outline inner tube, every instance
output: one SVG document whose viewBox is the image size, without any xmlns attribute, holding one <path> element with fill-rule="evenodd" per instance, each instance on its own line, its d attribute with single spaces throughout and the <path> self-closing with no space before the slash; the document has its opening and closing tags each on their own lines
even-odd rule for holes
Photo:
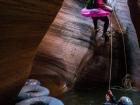
<svg viewBox="0 0 140 105">
<path fill-rule="evenodd" d="M 133 105 L 133 104 L 130 98 L 125 96 L 123 96 L 119 99 L 118 104 L 119 105 Z"/>
<path fill-rule="evenodd" d="M 82 15 L 86 17 L 99 17 L 110 16 L 111 14 L 111 12 L 107 11 L 104 10 L 100 8 L 96 9 L 91 9 L 83 8 L 81 11 L 81 15 Z"/>
<path fill-rule="evenodd" d="M 18 99 L 21 100 L 35 97 L 44 96 L 48 96 L 50 92 L 49 91 L 47 88 L 37 85 L 33 86 L 35 85 L 31 86 L 33 85 L 26 85 L 28 86 L 24 86 L 21 90 L 18 96 Z"/>
<path fill-rule="evenodd" d="M 64 105 L 62 101 L 58 99 L 53 97 L 43 96 L 41 97 L 39 97 L 27 99 L 20 102 L 15 105 Z"/>
<path fill-rule="evenodd" d="M 25 83 L 25 85 L 40 85 L 41 84 L 38 80 L 34 79 L 28 79 Z"/>
</svg>

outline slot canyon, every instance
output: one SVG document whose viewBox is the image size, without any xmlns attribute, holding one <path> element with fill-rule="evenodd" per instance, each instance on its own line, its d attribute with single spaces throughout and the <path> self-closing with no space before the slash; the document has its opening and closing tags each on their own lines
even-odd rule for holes
<svg viewBox="0 0 140 105">
<path fill-rule="evenodd" d="M 104 40 L 105 39 L 101 38 L 102 32 L 101 30 L 95 35 L 93 22 L 91 18 L 82 16 L 80 13 L 81 9 L 84 8 L 85 0 L 0 0 L 0 34 L 1 32 L 0 41 L 0 101 L 1 105 L 14 105 L 17 101 L 17 97 L 22 87 L 27 79 L 36 79 L 40 81 L 43 86 L 49 89 L 52 96 L 57 97 L 63 100 L 65 105 L 82 105 L 84 104 L 77 104 L 66 102 L 68 97 L 69 101 L 72 97 L 66 95 L 71 95 L 71 93 L 67 93 L 73 89 L 78 90 L 82 90 L 97 88 L 103 89 L 108 87 L 110 77 L 110 73 L 111 53 L 112 55 L 111 84 L 112 85 L 120 85 L 123 77 L 126 75 L 126 71 L 131 74 L 136 89 L 137 99 L 132 94 L 132 101 L 135 100 L 134 105 L 139 105 L 140 101 L 138 101 L 140 97 L 139 93 L 140 89 L 140 47 L 139 49 L 140 41 L 140 0 L 108 0 L 108 3 L 113 9 L 112 15 L 109 17 L 110 21 L 110 25 L 108 30 L 110 41 L 106 44 L 104 44 Z M 94 103 L 93 101 L 84 105 L 97 105 L 101 102 Z M 103 30 L 103 22 L 99 20 L 99 28 Z M 110 45 L 111 41 L 112 37 L 112 46 Z M 124 36 L 124 41 L 122 37 L 122 36 Z M 90 100 L 89 96 L 87 100 Z M 123 31 L 125 33 L 120 33 Z"/>
</svg>

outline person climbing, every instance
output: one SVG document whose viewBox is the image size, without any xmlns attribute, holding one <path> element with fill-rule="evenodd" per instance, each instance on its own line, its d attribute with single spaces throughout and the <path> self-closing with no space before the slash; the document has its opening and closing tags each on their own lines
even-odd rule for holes
<svg viewBox="0 0 140 105">
<path fill-rule="evenodd" d="M 107 90 L 109 91 L 107 92 L 105 97 L 106 99 L 105 103 L 102 104 L 104 105 L 117 105 L 117 103 L 116 99 L 111 90 Z"/>
<path fill-rule="evenodd" d="M 104 24 L 102 37 L 106 38 L 105 39 L 105 43 L 106 42 L 110 39 L 109 38 L 107 34 L 107 32 L 109 25 L 109 20 L 108 16 L 104 16 L 100 17 L 92 17 L 93 22 L 94 26 L 94 30 L 96 34 L 97 33 L 99 29 L 98 28 L 98 20 L 104 21 Z M 100 8 L 106 11 L 112 12 L 112 8 L 106 5 L 107 1 L 105 0 L 87 0 L 86 4 L 86 8 L 89 9 L 99 9 Z"/>
<path fill-rule="evenodd" d="M 116 99 L 111 90 L 107 90 L 109 91 L 107 92 L 105 97 L 106 99 L 105 103 L 102 104 L 105 105 L 133 105 L 133 103 L 131 99 L 129 97 L 123 96 L 118 100 L 118 101 L 117 103 Z"/>
</svg>

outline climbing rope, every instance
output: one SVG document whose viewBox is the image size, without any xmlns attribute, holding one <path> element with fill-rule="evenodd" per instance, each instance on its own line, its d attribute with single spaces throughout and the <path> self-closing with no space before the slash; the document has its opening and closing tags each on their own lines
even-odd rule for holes
<svg viewBox="0 0 140 105">
<path fill-rule="evenodd" d="M 112 75 L 112 62 L 113 48 L 113 39 L 112 35 L 113 35 L 112 27 L 111 16 L 110 17 L 110 27 L 111 37 L 111 41 L 110 45 L 111 43 L 110 47 L 111 45 L 110 54 L 110 63 L 109 76 L 109 86 L 108 86 L 110 91 L 111 87 L 111 83 Z"/>
<path fill-rule="evenodd" d="M 125 65 L 125 69 L 127 75 L 128 73 L 127 63 L 126 50 L 126 46 L 125 42 L 124 33 L 121 27 L 121 25 L 117 17 L 116 12 L 115 13 L 114 11 L 114 16 L 118 25 L 121 32 L 123 43 L 123 49 L 124 53 Z M 113 10 L 115 11 L 115 9 Z"/>
<path fill-rule="evenodd" d="M 132 89 L 132 84 L 133 82 L 131 78 L 130 74 L 128 74 L 128 70 L 127 65 L 128 67 L 127 63 L 126 48 L 125 40 L 124 35 L 124 33 L 121 27 L 121 25 L 117 17 L 116 12 L 115 13 L 114 11 L 114 16 L 117 23 L 121 32 L 123 43 L 123 50 L 124 54 L 125 66 L 125 71 L 126 75 L 125 76 L 122 80 L 123 86 L 128 89 Z M 111 87 L 112 70 L 112 61 L 113 47 L 113 36 L 112 38 L 113 32 L 112 27 L 111 16 L 110 18 L 110 24 L 111 38 L 111 49 L 110 60 L 110 64 L 109 79 L 109 91 Z M 115 11 L 115 9 L 113 10 Z"/>
<path fill-rule="evenodd" d="M 127 89 L 132 89 L 133 88 L 132 83 L 133 85 L 133 81 L 130 74 L 128 74 L 128 70 L 127 65 L 128 67 L 127 61 L 126 50 L 126 46 L 125 42 L 124 33 L 121 27 L 120 22 L 119 22 L 115 11 L 114 15 L 116 20 L 121 32 L 123 43 L 124 56 L 125 62 L 125 68 L 126 74 L 122 80 L 122 82 L 123 86 Z"/>
</svg>

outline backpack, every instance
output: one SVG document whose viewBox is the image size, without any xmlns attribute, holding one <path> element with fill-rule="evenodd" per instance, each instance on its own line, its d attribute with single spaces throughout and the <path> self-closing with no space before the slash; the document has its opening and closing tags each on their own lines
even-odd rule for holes
<svg viewBox="0 0 140 105">
<path fill-rule="evenodd" d="M 86 3 L 86 8 L 89 9 L 95 8 L 93 7 L 94 1 L 95 0 L 87 0 Z"/>
</svg>

